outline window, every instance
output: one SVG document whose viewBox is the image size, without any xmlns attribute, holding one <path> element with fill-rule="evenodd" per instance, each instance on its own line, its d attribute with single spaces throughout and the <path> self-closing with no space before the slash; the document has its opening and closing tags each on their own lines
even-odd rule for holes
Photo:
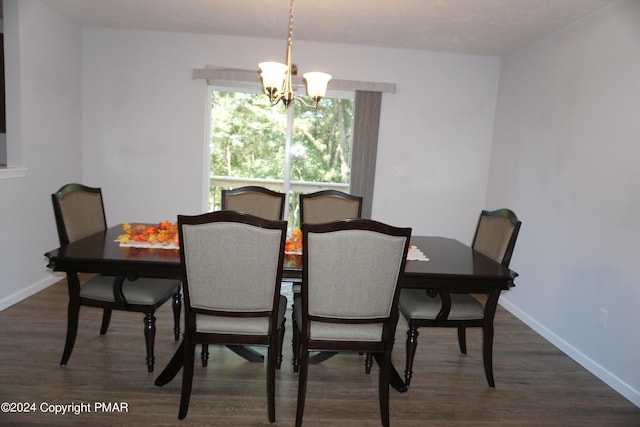
<svg viewBox="0 0 640 427">
<path fill-rule="evenodd" d="M 352 94 L 324 98 L 317 110 L 296 103 L 288 110 L 279 105 L 271 108 L 268 98 L 261 93 L 234 90 L 229 88 L 210 87 L 211 112 L 210 137 L 209 210 L 220 209 L 220 191 L 224 188 L 232 188 L 248 185 L 258 185 L 289 194 L 285 212 L 291 228 L 299 225 L 298 194 L 328 189 L 336 189 L 349 192 L 351 169 L 351 152 L 353 136 L 353 103 Z"/>
</svg>

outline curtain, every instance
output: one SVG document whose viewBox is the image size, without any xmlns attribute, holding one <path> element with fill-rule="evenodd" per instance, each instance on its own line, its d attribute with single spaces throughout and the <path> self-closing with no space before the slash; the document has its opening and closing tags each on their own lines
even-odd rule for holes
<svg viewBox="0 0 640 427">
<path fill-rule="evenodd" d="M 379 125 L 381 106 L 382 92 L 361 91 L 357 90 L 355 95 L 354 118 L 354 130 L 351 165 L 350 194 L 363 197 L 362 218 L 371 218 L 376 164 Z"/>
</svg>

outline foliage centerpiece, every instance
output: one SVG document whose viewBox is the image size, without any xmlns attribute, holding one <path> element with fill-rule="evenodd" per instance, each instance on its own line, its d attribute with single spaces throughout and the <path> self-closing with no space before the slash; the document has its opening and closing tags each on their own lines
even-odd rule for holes
<svg viewBox="0 0 640 427">
<path fill-rule="evenodd" d="M 285 253 L 298 254 L 302 253 L 302 233 L 301 229 L 297 228 L 292 231 L 292 235 L 288 237 L 285 244 Z"/>
<path fill-rule="evenodd" d="M 166 220 L 157 225 L 150 225 L 140 224 L 132 225 L 128 223 L 123 223 L 123 229 L 125 233 L 118 236 L 117 240 L 122 245 L 129 245 L 137 243 L 154 244 L 177 246 L 179 245 L 178 225 Z"/>
</svg>

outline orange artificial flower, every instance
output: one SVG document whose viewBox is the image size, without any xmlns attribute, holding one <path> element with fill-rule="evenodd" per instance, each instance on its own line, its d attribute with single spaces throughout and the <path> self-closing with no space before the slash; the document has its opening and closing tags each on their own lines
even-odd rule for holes
<svg viewBox="0 0 640 427">
<path fill-rule="evenodd" d="M 286 240 L 285 247 L 285 252 L 290 253 L 302 253 L 302 232 L 299 228 L 295 228 L 292 232 L 291 236 Z"/>
<path fill-rule="evenodd" d="M 128 223 L 124 223 L 123 226 L 124 234 L 118 236 L 118 241 L 121 243 L 127 243 L 132 241 L 136 242 L 161 243 L 173 244 L 178 245 L 178 226 L 166 220 L 159 223 L 158 226 L 152 225 L 146 225 L 142 224 L 132 225 Z"/>
</svg>

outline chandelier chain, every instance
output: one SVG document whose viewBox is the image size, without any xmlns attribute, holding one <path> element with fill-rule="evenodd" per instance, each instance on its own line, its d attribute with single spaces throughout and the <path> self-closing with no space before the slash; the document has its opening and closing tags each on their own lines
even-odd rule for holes
<svg viewBox="0 0 640 427">
<path fill-rule="evenodd" d="M 291 47 L 293 43 L 293 20 L 294 14 L 293 16 L 294 6 L 294 0 L 291 0 L 290 5 L 289 27 L 288 43 Z"/>
</svg>

